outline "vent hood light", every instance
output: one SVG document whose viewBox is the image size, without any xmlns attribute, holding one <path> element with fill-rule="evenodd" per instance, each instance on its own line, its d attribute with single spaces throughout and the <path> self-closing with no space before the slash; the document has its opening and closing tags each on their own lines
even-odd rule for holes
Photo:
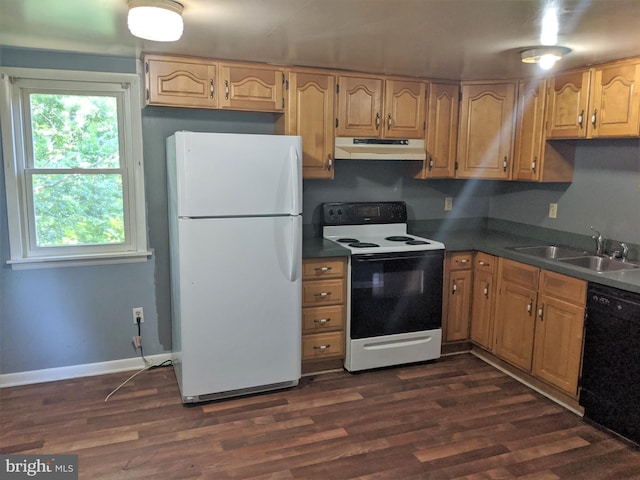
<svg viewBox="0 0 640 480">
<path fill-rule="evenodd" d="M 523 63 L 535 63 L 539 64 L 540 68 L 547 70 L 553 67 L 553 65 L 565 55 L 571 51 L 570 48 L 558 46 L 541 46 L 539 47 L 532 47 L 521 51 L 521 59 Z"/>
<path fill-rule="evenodd" d="M 415 160 L 422 161 L 426 159 L 426 150 L 424 140 L 418 139 L 388 139 L 366 138 L 357 138 L 337 137 L 335 140 L 335 159 L 362 160 Z"/>
<path fill-rule="evenodd" d="M 130 31 L 134 36 L 148 40 L 165 42 L 179 40 L 183 32 L 183 21 L 182 17 L 183 5 L 172 0 L 129 0 L 128 27 Z"/>
</svg>

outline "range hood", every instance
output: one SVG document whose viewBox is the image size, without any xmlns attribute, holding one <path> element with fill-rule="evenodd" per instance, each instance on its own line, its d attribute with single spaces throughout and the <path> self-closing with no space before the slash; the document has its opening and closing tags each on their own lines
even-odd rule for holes
<svg viewBox="0 0 640 480">
<path fill-rule="evenodd" d="M 366 160 L 416 160 L 420 161 L 425 160 L 426 156 L 425 141 L 418 139 L 392 139 L 358 138 L 338 137 L 335 141 L 335 159 Z"/>
</svg>

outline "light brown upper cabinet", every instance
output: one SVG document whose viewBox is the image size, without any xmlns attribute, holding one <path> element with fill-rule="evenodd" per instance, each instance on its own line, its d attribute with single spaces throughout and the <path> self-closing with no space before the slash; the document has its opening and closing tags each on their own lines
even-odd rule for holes
<svg viewBox="0 0 640 480">
<path fill-rule="evenodd" d="M 219 67 L 219 107 L 225 109 L 273 112 L 284 112 L 285 107 L 284 94 L 284 73 L 282 69 L 276 67 L 237 63 L 221 63 Z"/>
<path fill-rule="evenodd" d="M 546 79 L 519 80 L 518 88 L 516 126 L 513 169 L 512 176 L 513 180 L 541 182 L 570 182 L 573 177 L 575 150 L 575 142 L 546 141 L 544 128 L 545 122 L 546 92 Z"/>
<path fill-rule="evenodd" d="M 338 110 L 337 135 L 347 137 L 388 138 L 423 138 L 424 134 L 425 102 L 426 82 L 390 77 L 339 75 L 338 80 Z"/>
<path fill-rule="evenodd" d="M 515 115 L 516 81 L 509 82 L 462 82 L 461 87 L 462 96 L 460 112 L 460 122 L 458 142 L 456 178 L 497 179 L 510 179 L 515 125 Z"/>
<path fill-rule="evenodd" d="M 322 71 L 302 70 L 290 70 L 288 74 L 288 96 L 287 109 L 285 115 L 285 134 L 302 136 L 303 162 L 303 178 L 333 178 L 335 103 L 335 76 Z"/>
<path fill-rule="evenodd" d="M 217 108 L 216 86 L 217 70 L 217 62 L 205 62 L 201 59 L 189 57 L 158 55 L 145 55 L 143 59 L 144 63 L 146 87 L 145 96 L 146 105 L 155 105 L 200 108 Z"/>
<path fill-rule="evenodd" d="M 426 159 L 422 168 L 414 177 L 419 178 L 453 178 L 455 174 L 456 149 L 458 126 L 459 94 L 460 89 L 458 84 L 450 84 L 430 83 L 428 91 L 426 139 Z"/>
<path fill-rule="evenodd" d="M 624 61 L 601 65 L 588 69 L 579 69 L 562 72 L 550 78 L 548 94 L 547 120 L 547 138 L 599 138 L 636 137 L 640 135 L 640 64 L 637 60 L 631 61 Z"/>
</svg>

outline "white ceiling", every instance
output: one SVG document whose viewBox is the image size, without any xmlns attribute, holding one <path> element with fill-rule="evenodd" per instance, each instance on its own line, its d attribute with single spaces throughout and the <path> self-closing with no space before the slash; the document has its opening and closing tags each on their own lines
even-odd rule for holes
<svg viewBox="0 0 640 480">
<path fill-rule="evenodd" d="M 465 79 L 490 79 L 534 75 L 537 66 L 521 64 L 518 52 L 525 47 L 539 44 L 542 13 L 547 4 L 554 3 L 559 13 L 558 44 L 571 48 L 572 52 L 561 63 L 562 68 L 587 65 L 630 56 L 640 56 L 640 0 L 179 0 L 184 6 L 184 36 L 174 44 L 144 41 L 131 36 L 126 27 L 127 0 L 0 0 L 0 45 L 125 56 L 139 56 L 141 52 L 170 53 L 291 65 L 302 65 L 434 78 Z"/>
</svg>

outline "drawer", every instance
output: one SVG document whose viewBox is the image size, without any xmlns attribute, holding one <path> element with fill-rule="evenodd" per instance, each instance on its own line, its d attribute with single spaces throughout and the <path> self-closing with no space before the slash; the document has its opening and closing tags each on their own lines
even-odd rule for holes
<svg viewBox="0 0 640 480">
<path fill-rule="evenodd" d="M 307 335 L 302 337 L 302 360 L 308 360 L 335 357 L 344 357 L 345 347 L 345 338 L 343 332 L 320 333 L 322 334 Z"/>
<path fill-rule="evenodd" d="M 472 252 L 455 252 L 450 254 L 449 261 L 448 265 L 450 270 L 454 271 L 455 270 L 470 269 L 472 266 L 472 259 L 473 255 Z"/>
<path fill-rule="evenodd" d="M 491 255 L 482 252 L 478 252 L 475 254 L 474 271 L 484 271 L 492 274 L 495 272 L 496 266 L 497 258 Z"/>
<path fill-rule="evenodd" d="M 345 273 L 345 267 L 346 263 L 343 258 L 317 258 L 303 259 L 302 270 L 302 276 L 303 280 L 330 278 L 343 278 Z"/>
<path fill-rule="evenodd" d="M 341 279 L 332 280 L 302 281 L 302 307 L 338 304 L 344 303 L 345 282 Z"/>
<path fill-rule="evenodd" d="M 523 286 L 527 288 L 537 290 L 538 288 L 539 268 L 510 260 L 504 258 L 500 258 L 500 279 Z"/>
<path fill-rule="evenodd" d="M 343 330 L 345 324 L 344 305 L 334 305 L 333 306 L 311 307 L 302 309 L 302 330 L 303 334 L 310 333 L 314 333 L 335 330 Z"/>
<path fill-rule="evenodd" d="M 548 296 L 557 298 L 563 301 L 575 304 L 580 306 L 584 306 L 586 301 L 586 294 L 587 282 L 583 280 L 544 270 L 542 270 L 540 280 L 540 292 Z"/>
</svg>

